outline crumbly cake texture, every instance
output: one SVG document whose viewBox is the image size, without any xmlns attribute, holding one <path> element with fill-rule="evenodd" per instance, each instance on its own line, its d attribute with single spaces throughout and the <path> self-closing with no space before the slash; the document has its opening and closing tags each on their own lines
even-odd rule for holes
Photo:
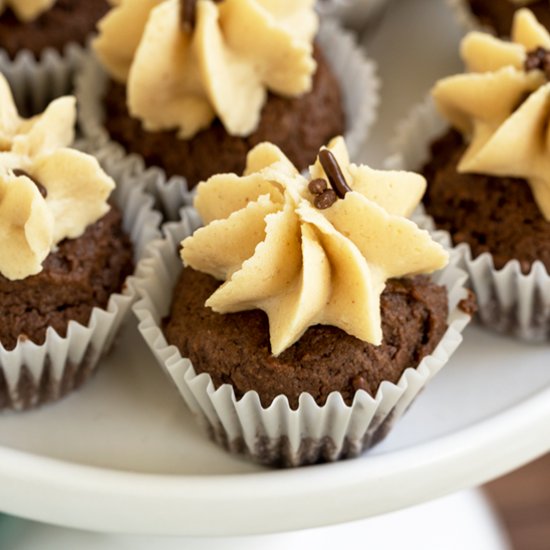
<svg viewBox="0 0 550 550">
<path fill-rule="evenodd" d="M 109 212 L 95 223 L 89 226 L 81 237 L 62 241 L 55 252 L 50 253 L 44 263 L 42 273 L 21 280 L 11 281 L 0 275 L 0 342 L 8 351 L 16 346 L 18 338 L 28 339 L 40 345 L 44 342 L 47 328 L 52 327 L 62 336 L 66 335 L 69 320 L 73 320 L 85 325 L 89 320 L 93 307 L 103 308 L 107 305 L 110 295 L 122 290 L 125 278 L 133 272 L 132 244 L 122 227 L 122 215 L 118 207 L 112 206 Z"/>
<path fill-rule="evenodd" d="M 534 199 L 531 189 L 526 180 L 518 178 L 498 177 L 479 174 L 458 173 L 457 165 L 466 147 L 462 137 L 456 130 L 450 130 L 432 143 L 430 159 L 422 171 L 428 182 L 428 190 L 423 200 L 427 213 L 434 218 L 436 225 L 450 233 L 455 245 L 465 242 L 470 245 L 474 258 L 485 252 L 491 252 L 496 269 L 501 269 L 509 260 L 518 259 L 523 273 L 529 273 L 532 263 L 540 259 L 550 272 L 550 224 L 545 220 Z"/>
<path fill-rule="evenodd" d="M 165 170 L 168 176 L 185 175 L 190 188 L 217 173 L 242 173 L 245 167 L 247 152 L 260 142 L 269 141 L 281 148 L 298 169 L 303 170 L 314 162 L 320 147 L 345 131 L 345 121 L 339 84 L 319 49 L 315 47 L 314 56 L 318 65 L 314 78 L 312 91 L 297 98 L 286 98 L 270 94 L 262 112 L 260 124 L 256 131 L 246 138 L 230 136 L 218 119 L 207 129 L 188 140 L 177 139 L 176 132 L 148 132 L 143 129 L 141 122 L 129 115 L 126 100 L 126 87 L 111 81 L 104 99 L 106 128 L 112 139 L 120 144 L 130 153 L 136 153 L 142 156 L 148 166 L 159 166 Z"/>
<path fill-rule="evenodd" d="M 300 393 L 307 392 L 322 406 L 331 392 L 338 391 L 347 404 L 351 404 L 356 390 L 363 389 L 373 396 L 383 381 L 397 382 L 406 368 L 418 366 L 422 358 L 432 353 L 446 330 L 448 309 L 446 289 L 431 282 L 428 276 L 389 280 L 381 299 L 382 322 L 384 338 L 381 346 L 374 346 L 349 335 L 335 327 L 318 325 L 309 328 L 299 341 L 275 358 L 270 352 L 268 318 L 262 311 L 256 310 L 220 315 L 203 305 L 221 283 L 212 277 L 185 267 L 174 292 L 170 316 L 165 320 L 164 329 L 168 342 L 178 347 L 183 356 L 190 358 L 196 371 L 209 373 L 216 388 L 226 383 L 231 384 L 238 399 L 247 391 L 256 390 L 263 406 L 268 407 L 275 397 L 282 394 L 286 395 L 292 408 L 297 409 Z"/>
<path fill-rule="evenodd" d="M 519 3 L 514 4 L 509 0 L 466 0 L 468 3 L 473 14 L 478 18 L 482 25 L 495 29 L 495 32 L 500 36 L 509 36 L 511 31 L 513 17 L 516 11 L 523 6 Z M 540 23 L 544 25 L 547 29 L 550 29 L 550 6 L 547 0 L 538 0 L 527 5 L 527 6 L 534 14 Z"/>
<path fill-rule="evenodd" d="M 65 45 L 72 42 L 85 45 L 87 39 L 95 30 L 97 21 L 108 11 L 109 7 L 107 0 L 57 0 L 53 7 L 45 12 L 34 21 L 25 23 L 18 20 L 12 11 L 8 8 L 0 17 L 0 48 L 5 49 L 12 60 L 21 51 L 25 49 L 29 50 L 38 58 L 43 50 L 49 47 L 61 52 Z"/>
</svg>

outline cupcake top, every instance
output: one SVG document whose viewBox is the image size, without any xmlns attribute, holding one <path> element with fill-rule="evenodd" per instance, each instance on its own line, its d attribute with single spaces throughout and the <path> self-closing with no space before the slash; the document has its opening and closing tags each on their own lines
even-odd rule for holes
<svg viewBox="0 0 550 550">
<path fill-rule="evenodd" d="M 440 111 L 463 135 L 468 146 L 458 165 L 458 172 L 480 173 L 496 176 L 519 177 L 528 181 L 537 204 L 546 220 L 550 222 L 550 137 L 548 130 L 550 111 L 550 35 L 528 9 L 522 9 L 515 13 L 511 41 L 503 41 L 487 34 L 476 32 L 469 33 L 464 39 L 461 46 L 461 54 L 467 69 L 467 73 L 446 78 L 437 83 L 433 90 L 433 96 Z"/>
<path fill-rule="evenodd" d="M 113 180 L 103 172 L 95 158 L 67 147 L 73 142 L 76 113 L 75 98 L 65 97 L 53 101 L 43 113 L 30 119 L 24 119 L 19 116 L 9 87 L 4 77 L 0 74 L 0 250 L 0 274 L 11 280 L 21 279 L 40 272 L 42 268 L 42 263 L 59 242 L 66 238 L 75 238 L 81 235 L 89 224 L 94 223 L 110 209 L 107 200 L 114 186 Z"/>
<path fill-rule="evenodd" d="M 257 128 L 261 112 L 269 91 L 285 96 L 297 96 L 310 91 L 316 66 L 312 43 L 318 27 L 318 20 L 314 10 L 314 0 L 120 0 L 99 24 L 99 35 L 94 44 L 95 51 L 113 79 L 127 84 L 127 100 L 130 113 L 141 121 L 147 130 L 154 131 L 178 129 L 179 138 L 190 138 L 218 117 L 230 135 L 247 136 Z"/>
<path fill-rule="evenodd" d="M 44 12 L 51 8 L 55 4 L 56 0 L 0 0 L 0 16 L 4 11 L 5 9 L 10 8 L 21 22 L 30 22 L 36 19 Z"/>
<path fill-rule="evenodd" d="M 425 180 L 417 174 L 401 172 L 383 172 L 350 163 L 343 139 L 338 137 L 322 150 L 307 180 L 276 146 L 266 143 L 256 146 L 248 155 L 246 169 L 242 177 L 232 174 L 217 175 L 199 185 L 195 205 L 206 225 L 182 242 L 182 258 L 185 264 L 225 282 L 210 296 L 205 305 L 220 313 L 257 309 L 265 310 L 269 319 L 271 350 L 277 356 L 297 341 L 310 325 L 323 324 L 335 326 L 364 341 L 379 345 L 382 340 L 380 297 L 387 279 L 434 271 L 446 265 L 448 255 L 430 236 L 405 217 L 413 211 L 425 190 Z"/>
</svg>

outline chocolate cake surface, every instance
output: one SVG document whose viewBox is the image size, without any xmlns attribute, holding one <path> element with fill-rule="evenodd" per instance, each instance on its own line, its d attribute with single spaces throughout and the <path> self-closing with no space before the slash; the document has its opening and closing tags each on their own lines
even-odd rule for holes
<svg viewBox="0 0 550 550">
<path fill-rule="evenodd" d="M 520 4 L 515 4 L 508 0 L 467 0 L 473 14 L 478 18 L 482 25 L 492 28 L 500 36 L 510 36 L 512 26 L 512 22 L 515 12 L 523 6 Z M 544 25 L 547 29 L 550 29 L 550 5 L 547 0 L 538 0 L 525 6 L 532 11 L 540 23 Z"/>
<path fill-rule="evenodd" d="M 466 242 L 471 246 L 474 257 L 489 251 L 493 256 L 495 267 L 499 269 L 512 259 L 519 260 L 523 272 L 528 273 L 534 260 L 541 260 L 550 272 L 550 223 L 545 220 L 535 201 L 528 182 L 519 178 L 500 177 L 478 174 L 458 174 L 457 166 L 466 146 L 461 135 L 456 130 L 451 130 L 431 144 L 431 160 L 424 166 L 423 171 L 429 185 L 424 200 L 426 211 L 434 218 L 436 225 L 450 233 L 455 244 Z"/>
<path fill-rule="evenodd" d="M 8 7 L 0 17 L 0 48 L 4 49 L 12 59 L 23 49 L 28 49 L 38 58 L 43 50 L 49 47 L 61 52 L 65 45 L 71 42 L 85 45 L 87 39 L 95 30 L 97 21 L 109 10 L 110 6 L 107 0 L 57 0 L 53 6 L 32 22 L 21 22 Z"/>
<path fill-rule="evenodd" d="M 360 340 L 335 327 L 318 325 L 309 328 L 300 340 L 277 357 L 270 355 L 268 319 L 264 311 L 256 310 L 221 315 L 204 306 L 206 300 L 221 283 L 208 275 L 185 267 L 174 291 L 170 315 L 165 321 L 164 329 L 168 342 L 177 346 L 183 355 L 190 358 L 197 372 L 206 372 L 210 374 L 216 387 L 228 383 L 232 385 L 238 398 L 251 389 L 257 391 L 263 406 L 268 407 L 275 397 L 281 394 L 287 395 L 291 408 L 297 408 L 299 395 L 304 392 L 308 393 L 321 405 L 325 403 L 329 394 L 334 391 L 340 392 L 346 403 L 351 404 L 356 390 L 363 389 L 374 396 L 380 384 L 385 380 L 396 383 L 406 368 L 417 366 L 424 357 L 433 351 L 446 330 L 448 309 L 446 289 L 436 285 L 425 276 L 389 281 L 381 298 L 381 307 L 384 339 L 381 346 L 375 346 Z"/>
<path fill-rule="evenodd" d="M 245 167 L 246 156 L 249 150 L 259 143 L 269 141 L 280 147 L 298 169 L 303 170 L 315 161 L 319 149 L 334 137 L 344 133 L 345 123 L 339 84 L 317 46 L 314 55 L 318 65 L 314 78 L 312 91 L 297 98 L 286 98 L 270 94 L 262 112 L 259 126 L 255 132 L 247 137 L 235 137 L 228 134 L 219 120 L 215 120 L 209 128 L 200 132 L 189 140 L 178 139 L 176 132 L 149 132 L 143 129 L 141 121 L 130 117 L 127 107 L 125 86 L 111 82 L 104 100 L 105 114 L 105 124 L 112 139 L 124 146 L 127 151 L 141 155 L 148 166 L 161 166 L 169 176 L 185 175 L 191 187 L 217 173 L 242 173 Z"/>
<path fill-rule="evenodd" d="M 81 237 L 62 241 L 55 252 L 50 253 L 43 265 L 43 270 L 38 274 L 21 280 L 11 281 L 0 275 L 0 341 L 6 349 L 14 349 L 19 336 L 39 344 L 44 343 L 47 327 L 53 327 L 60 335 L 65 336 L 70 319 L 86 325 L 89 320 L 93 307 L 105 307 L 111 294 L 121 290 L 126 278 L 133 270 L 132 246 L 129 238 L 124 232 L 122 226 L 122 213 L 113 205 L 110 211 L 102 218 L 88 227 Z"/>
</svg>

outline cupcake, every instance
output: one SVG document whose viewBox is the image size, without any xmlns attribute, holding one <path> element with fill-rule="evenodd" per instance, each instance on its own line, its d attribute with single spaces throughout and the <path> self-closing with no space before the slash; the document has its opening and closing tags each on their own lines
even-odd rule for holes
<svg viewBox="0 0 550 550">
<path fill-rule="evenodd" d="M 72 143 L 76 113 L 74 97 L 62 97 L 51 103 L 43 114 L 30 119 L 20 118 L 6 80 L 0 74 L 0 102 L 3 106 L 0 124 L 0 234 L 2 252 L 0 262 L 0 408 L 26 409 L 58 398 L 81 385 L 95 369 L 99 359 L 107 350 L 133 300 L 133 289 L 127 285 L 127 277 L 134 272 L 134 263 L 149 239 L 154 236 L 158 217 L 150 211 L 152 206 L 132 180 L 115 191 L 115 181 L 103 171 L 95 158 L 68 147 Z"/>
<path fill-rule="evenodd" d="M 477 32 L 469 33 L 462 42 L 461 53 L 469 72 L 443 79 L 433 89 L 434 103 L 443 119 L 439 118 L 431 106 L 424 106 L 413 115 L 402 135 L 399 147 L 402 151 L 399 168 L 422 167 L 429 184 L 423 205 L 436 228 L 447 231 L 451 243 L 460 251 L 478 299 L 480 318 L 485 324 L 528 340 L 546 340 L 550 331 L 550 200 L 549 157 L 547 132 L 550 55 L 550 35 L 529 10 L 523 9 L 515 15 L 511 43 Z M 431 153 L 426 163 L 422 145 L 431 143 Z"/>
<path fill-rule="evenodd" d="M 165 0 L 157 2 L 121 0 L 99 24 L 99 35 L 92 45 L 104 70 L 90 62 L 79 80 L 79 99 L 82 103 L 81 124 L 85 135 L 100 145 L 115 143 L 127 154 L 133 154 L 148 167 L 160 167 L 167 178 L 185 176 L 187 190 L 216 173 L 243 172 L 248 151 L 257 144 L 267 140 L 281 147 L 301 171 L 308 168 L 322 144 L 348 130 L 356 147 L 363 141 L 366 129 L 373 121 L 377 87 L 371 66 L 367 64 L 352 40 L 333 24 L 323 29 L 315 41 L 319 25 L 312 0 L 302 0 L 277 6 L 253 0 Z M 174 215 L 181 204 L 181 199 L 171 210 Z"/>
<path fill-rule="evenodd" d="M 97 22 L 107 11 L 109 7 L 107 0 L 7 0 L 0 3 L 0 70 L 8 79 L 14 91 L 19 108 L 26 114 L 33 114 L 42 110 L 50 100 L 70 91 L 72 86 L 72 73 L 83 54 L 87 39 L 93 34 Z"/>
<path fill-rule="evenodd" d="M 517 11 L 523 7 L 528 6 L 543 26 L 550 30 L 550 3 L 546 0 L 451 0 L 461 15 L 463 20 L 468 20 L 494 32 L 499 36 L 509 37 L 511 35 L 514 17 Z"/>
<path fill-rule="evenodd" d="M 137 286 L 143 298 L 135 307 L 143 335 L 195 414 L 202 419 L 211 436 L 231 451 L 244 453 L 265 464 L 291 466 L 355 456 L 381 439 L 429 379 L 441 368 L 461 340 L 460 332 L 470 317 L 458 308 L 465 295 L 463 273 L 452 264 L 432 278 L 425 275 L 444 268 L 449 254 L 405 216 L 411 213 L 423 194 L 425 183 L 420 175 L 402 172 L 383 172 L 350 163 L 344 141 L 339 137 L 322 150 L 307 179 L 276 146 L 264 142 L 250 151 L 244 175 L 218 174 L 198 186 L 195 206 L 205 225 L 189 236 L 196 223 L 193 210 L 183 211 L 183 223 L 167 226 L 168 238 L 154 247 Z M 175 242 L 184 237 L 180 258 L 175 255 Z"/>
</svg>

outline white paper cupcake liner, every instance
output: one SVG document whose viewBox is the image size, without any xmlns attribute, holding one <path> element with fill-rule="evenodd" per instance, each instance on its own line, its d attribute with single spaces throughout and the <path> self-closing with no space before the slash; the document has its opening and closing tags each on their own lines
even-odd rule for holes
<svg viewBox="0 0 550 550">
<path fill-rule="evenodd" d="M 12 61 L 5 50 L 0 50 L 0 71 L 7 79 L 14 94 L 14 98 L 21 113 L 28 116 L 43 111 L 53 99 L 72 92 L 73 88 L 73 78 L 77 69 L 88 55 L 87 50 L 78 44 L 74 43 L 68 43 L 62 52 L 49 48 L 44 50 L 37 60 L 29 50 L 22 50 Z"/>
<path fill-rule="evenodd" d="M 129 276 L 122 291 L 111 296 L 106 309 L 94 308 L 87 326 L 73 321 L 69 322 L 66 336 L 62 337 L 49 327 L 44 344 L 38 345 L 30 341 L 19 340 L 15 349 L 7 351 L 0 343 L 0 409 L 26 409 L 57 400 L 78 387 L 96 370 L 100 358 L 108 352 L 120 326 L 127 317 L 131 307 L 137 296 L 134 286 L 134 276 Z M 118 183 L 111 196 L 123 212 L 123 227 L 131 239 L 134 249 L 134 261 L 138 269 L 148 243 L 159 238 L 160 212 L 153 210 L 153 198 L 144 192 L 143 187 L 133 176 L 115 174 L 111 174 Z"/>
<path fill-rule="evenodd" d="M 346 405 L 340 393 L 332 392 L 324 406 L 319 406 L 309 394 L 301 394 L 298 410 L 291 410 L 286 396 L 278 396 L 268 408 L 263 408 L 256 392 L 248 392 L 238 401 L 231 385 L 226 384 L 216 390 L 210 376 L 204 373 L 197 375 L 189 359 L 183 358 L 175 346 L 169 346 L 160 327 L 162 320 L 169 312 L 173 289 L 182 269 L 182 263 L 176 251 L 181 240 L 192 233 L 199 224 L 198 216 L 190 207 L 182 211 L 182 222 L 165 225 L 166 239 L 151 244 L 148 251 L 149 256 L 142 264 L 136 285 L 141 298 L 134 306 L 134 311 L 140 321 L 139 330 L 161 365 L 175 383 L 188 406 L 213 438 L 231 452 L 243 453 L 264 464 L 280 466 L 295 466 L 356 456 L 382 439 L 428 381 L 443 367 L 462 340 L 462 331 L 471 318 L 459 308 L 459 302 L 466 297 L 467 292 L 464 287 L 467 275 L 455 265 L 456 259 L 444 270 L 434 275 L 435 281 L 446 286 L 449 294 L 449 308 L 448 329 L 433 354 L 423 359 L 417 368 L 408 368 L 397 383 L 383 382 L 374 398 L 362 390 L 357 392 L 351 406 Z"/>
<path fill-rule="evenodd" d="M 459 255 L 461 267 L 468 273 L 471 287 L 477 296 L 479 320 L 484 324 L 500 332 L 510 334 L 527 341 L 538 342 L 548 340 L 550 336 L 550 276 L 543 263 L 538 261 L 533 264 L 531 271 L 527 274 L 522 273 L 519 260 L 510 260 L 502 269 L 495 269 L 492 255 L 487 251 L 474 259 L 470 246 L 466 243 L 462 243 L 454 248 Z M 413 110 L 398 130 L 392 150 L 397 152 L 386 161 L 386 168 L 419 171 L 429 158 L 429 146 L 434 139 L 442 135 L 450 125 L 438 115 L 433 100 L 429 98 Z M 420 208 L 415 214 L 414 219 L 420 226 L 434 232 L 436 223 Z M 448 248 L 453 248 L 451 236 L 446 231 L 437 230 L 438 240 L 443 241 Z"/>
<path fill-rule="evenodd" d="M 323 16 L 336 18 L 346 27 L 358 32 L 364 31 L 371 23 L 375 22 L 388 2 L 388 0 L 317 0 L 317 10 Z"/>
<path fill-rule="evenodd" d="M 108 78 L 96 59 L 91 56 L 86 61 L 76 79 L 77 98 L 79 103 L 79 121 L 84 137 L 95 145 L 95 155 L 104 162 L 108 160 L 111 164 L 120 161 L 127 163 L 135 173 L 142 174 L 149 191 L 154 194 L 167 219 L 172 220 L 178 219 L 178 212 L 182 205 L 192 205 L 192 199 L 184 175 L 168 178 L 164 170 L 160 168 L 146 168 L 143 158 L 135 153 L 127 154 L 121 145 L 111 140 L 109 135 L 103 124 L 104 114 L 102 98 L 105 94 Z M 376 120 L 380 86 L 375 63 L 366 57 L 350 33 L 345 31 L 335 21 L 325 21 L 321 26 L 318 38 L 324 53 L 341 86 L 348 129 L 344 136 L 352 159 L 358 155 L 371 127 Z"/>
</svg>

